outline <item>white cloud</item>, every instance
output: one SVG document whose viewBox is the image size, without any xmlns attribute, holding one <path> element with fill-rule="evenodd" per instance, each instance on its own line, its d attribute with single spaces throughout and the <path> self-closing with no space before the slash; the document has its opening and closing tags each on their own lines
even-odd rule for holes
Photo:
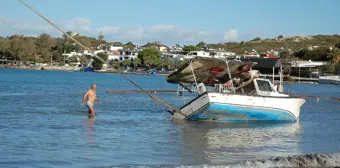
<svg viewBox="0 0 340 168">
<path fill-rule="evenodd" d="M 60 34 L 55 28 L 49 25 L 49 24 L 42 20 L 38 21 L 26 20 L 10 18 L 4 16 L 0 16 L 0 35 L 5 36 L 9 36 L 13 34 L 23 34 L 27 36 L 29 35 L 33 36 L 37 36 L 42 33 L 46 33 L 50 34 L 54 36 L 59 36 Z M 91 21 L 87 19 L 81 18 L 74 18 L 74 19 L 63 21 L 55 22 L 55 24 L 61 28 L 66 31 L 73 31 L 81 33 L 90 33 L 92 32 L 91 25 Z"/>
<path fill-rule="evenodd" d="M 99 32 L 103 32 L 106 41 L 120 41 L 125 42 L 130 41 L 138 43 L 144 43 L 154 41 L 160 41 L 167 44 L 181 43 L 192 44 L 198 43 L 200 40 L 208 43 L 213 43 L 220 42 L 224 40 L 229 41 L 238 40 L 238 34 L 237 29 L 232 29 L 226 32 L 211 32 L 203 30 L 188 29 L 181 26 L 171 24 L 167 25 L 138 26 L 127 27 L 123 27 L 115 25 L 108 25 L 97 28 L 92 28 L 91 20 L 84 18 L 77 17 L 70 20 L 62 21 L 55 21 L 56 24 L 66 31 L 70 31 L 89 36 L 98 37 Z M 33 35 L 37 36 L 42 33 L 52 34 L 54 36 L 59 36 L 61 35 L 57 30 L 41 19 L 42 20 L 26 20 L 9 18 L 4 16 L 0 16 L 0 36 L 8 36 L 15 34 Z"/>
<path fill-rule="evenodd" d="M 229 41 L 233 41 L 238 39 L 238 34 L 237 29 L 230 29 L 230 30 L 224 33 L 224 40 Z"/>
<path fill-rule="evenodd" d="M 88 19 L 78 17 L 73 19 L 61 23 L 61 25 L 65 30 L 66 31 L 71 30 L 69 31 L 84 32 L 90 32 L 92 31 L 91 26 L 91 21 Z"/>
<path fill-rule="evenodd" d="M 2 16 L 0 16 L 0 29 L 1 35 L 10 36 L 8 35 L 17 34 L 39 34 L 39 32 L 43 32 L 50 33 L 55 32 L 52 27 L 47 24 L 43 24 L 42 22 L 37 22 L 35 21 L 33 22 L 25 20 L 15 19 Z"/>
<path fill-rule="evenodd" d="M 103 32 L 106 40 L 123 41 L 135 41 L 144 43 L 150 41 L 160 41 L 164 43 L 197 43 L 200 41 L 211 42 L 215 42 L 223 40 L 223 33 L 207 32 L 207 31 L 187 29 L 183 27 L 175 25 L 154 25 L 149 27 L 143 26 L 127 27 L 111 26 L 113 27 L 105 26 L 97 29 L 98 32 L 101 31 Z"/>
</svg>

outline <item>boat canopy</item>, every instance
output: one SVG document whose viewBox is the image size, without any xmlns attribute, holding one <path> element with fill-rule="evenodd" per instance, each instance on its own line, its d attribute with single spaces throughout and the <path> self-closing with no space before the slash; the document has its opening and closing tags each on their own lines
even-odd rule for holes
<svg viewBox="0 0 340 168">
<path fill-rule="evenodd" d="M 254 62 L 245 62 L 238 60 L 232 60 L 227 62 L 221 59 L 202 57 L 196 57 L 191 59 L 176 71 L 171 74 L 167 77 L 167 83 L 180 84 L 186 83 L 190 84 L 195 83 L 195 77 L 197 83 L 204 83 L 205 85 L 224 84 L 230 80 L 229 75 L 229 71 L 232 78 L 241 80 L 241 81 L 245 79 L 250 78 L 250 69 L 258 63 Z"/>
</svg>

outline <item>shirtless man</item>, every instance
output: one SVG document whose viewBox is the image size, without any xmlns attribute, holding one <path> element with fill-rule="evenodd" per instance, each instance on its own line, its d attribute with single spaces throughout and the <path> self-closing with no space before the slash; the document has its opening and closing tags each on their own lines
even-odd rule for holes
<svg viewBox="0 0 340 168">
<path fill-rule="evenodd" d="M 88 90 L 84 95 L 82 100 L 82 104 L 84 104 L 85 99 L 87 98 L 87 100 L 86 104 L 89 110 L 89 117 L 93 117 L 95 115 L 94 108 L 94 102 L 97 101 L 99 105 L 100 104 L 101 104 L 99 100 L 97 99 L 96 94 L 96 85 L 94 84 L 92 84 L 91 89 Z"/>
</svg>

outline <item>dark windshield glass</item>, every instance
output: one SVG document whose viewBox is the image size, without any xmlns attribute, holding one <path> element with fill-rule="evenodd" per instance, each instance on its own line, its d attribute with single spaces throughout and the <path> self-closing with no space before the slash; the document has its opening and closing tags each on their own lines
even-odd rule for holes
<svg viewBox="0 0 340 168">
<path fill-rule="evenodd" d="M 272 92 L 273 91 L 268 81 L 257 80 L 258 87 L 260 91 L 265 91 Z"/>
</svg>

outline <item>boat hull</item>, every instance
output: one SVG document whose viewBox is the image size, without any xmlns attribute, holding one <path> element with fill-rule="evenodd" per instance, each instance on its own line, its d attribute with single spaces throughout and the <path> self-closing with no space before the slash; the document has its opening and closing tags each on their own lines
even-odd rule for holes
<svg viewBox="0 0 340 168">
<path fill-rule="evenodd" d="M 298 121 L 301 106 L 305 103 L 305 100 L 301 98 L 281 97 L 272 97 L 254 96 L 238 95 L 234 94 L 212 93 L 205 93 L 187 104 L 181 108 L 181 112 L 188 116 L 185 117 L 179 113 L 174 113 L 174 119 L 182 119 L 194 121 L 226 122 L 231 122 L 229 123 L 238 122 L 294 122 Z"/>
<path fill-rule="evenodd" d="M 284 122 L 296 122 L 297 118 L 291 113 L 287 111 L 280 109 L 275 109 L 260 107 L 253 107 L 237 105 L 211 103 L 206 106 L 198 112 L 190 116 L 187 120 L 205 121 L 228 122 L 279 122 L 277 121 Z"/>
</svg>

